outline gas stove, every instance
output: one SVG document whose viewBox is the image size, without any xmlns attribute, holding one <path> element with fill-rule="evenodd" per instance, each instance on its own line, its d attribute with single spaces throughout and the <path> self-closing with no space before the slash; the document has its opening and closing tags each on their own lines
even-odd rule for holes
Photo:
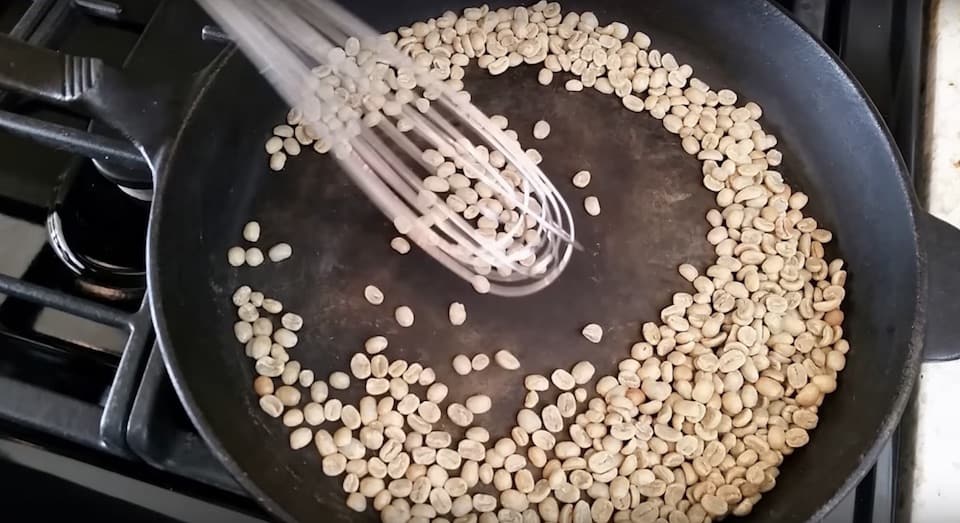
<svg viewBox="0 0 960 523">
<path fill-rule="evenodd" d="M 191 425 L 170 384 L 156 346 L 144 295 L 144 252 L 149 192 L 123 183 L 125 173 L 146 168 L 135 148 L 108 128 L 84 116 L 0 92 L 0 477 L 6 514 L 26 513 L 40 517 L 68 511 L 131 521 L 249 521 L 269 519 L 222 468 Z M 167 80 L 192 74 L 210 61 L 225 44 L 222 35 L 191 0 L 10 0 L 0 3 L 0 31 L 27 42 L 77 55 L 95 56 L 144 79 Z M 888 0 L 798 0 L 781 2 L 808 30 L 824 39 L 861 81 L 893 132 L 909 167 L 919 155 L 918 134 L 925 15 L 923 3 Z M 901 477 L 903 446 L 899 432 L 881 454 L 878 465 L 826 520 L 834 523 L 895 521 L 903 512 Z M 914 434 L 913 426 L 903 425 L 900 432 Z"/>
</svg>

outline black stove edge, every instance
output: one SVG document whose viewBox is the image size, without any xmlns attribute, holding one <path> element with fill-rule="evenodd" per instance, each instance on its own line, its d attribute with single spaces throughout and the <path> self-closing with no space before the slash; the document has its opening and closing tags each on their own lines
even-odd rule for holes
<svg viewBox="0 0 960 523">
<path fill-rule="evenodd" d="M 920 121 L 922 108 L 921 101 L 926 57 L 923 51 L 925 47 L 929 0 L 849 0 L 846 4 L 832 1 L 833 15 L 841 19 L 839 34 L 825 34 L 824 38 L 837 52 L 843 62 L 863 86 L 873 102 L 879 109 L 895 140 L 908 168 L 917 180 L 918 155 L 922 154 Z M 878 47 L 876 42 L 883 42 L 886 47 Z"/>
<path fill-rule="evenodd" d="M 0 438 L 0 465 L 21 467 L 42 473 L 48 481 L 43 485 L 30 484 L 26 485 L 0 480 L 5 492 L 4 512 L 8 516 L 18 514 L 20 510 L 29 511 L 32 518 L 43 513 L 36 512 L 36 506 L 18 506 L 17 490 L 42 488 L 45 497 L 55 493 L 58 499 L 69 498 L 68 491 L 80 496 L 97 494 L 118 500 L 165 518 L 154 518 L 158 521 L 202 521 L 206 523 L 262 523 L 262 520 L 224 506 L 208 503 L 178 492 L 135 479 L 16 440 Z M 72 507 L 60 506 L 59 511 L 68 510 Z"/>
<path fill-rule="evenodd" d="M 897 492 L 896 476 L 897 472 L 896 464 L 898 460 L 898 446 L 899 434 L 895 432 L 891 440 L 881 451 L 874 466 L 857 488 L 854 503 L 854 521 L 887 522 L 897 521 L 894 502 Z"/>
<path fill-rule="evenodd" d="M 912 507 L 912 494 L 915 477 L 916 457 L 915 453 L 917 438 L 917 404 L 918 388 L 915 388 L 901 420 L 901 427 L 898 431 L 898 458 L 895 470 L 895 476 L 896 486 L 893 501 L 894 516 L 893 521 L 909 523 L 911 519 Z"/>
</svg>

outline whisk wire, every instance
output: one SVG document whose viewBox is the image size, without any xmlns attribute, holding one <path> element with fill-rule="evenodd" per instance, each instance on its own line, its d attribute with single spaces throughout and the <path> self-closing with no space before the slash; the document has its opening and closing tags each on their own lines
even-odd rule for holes
<svg viewBox="0 0 960 523">
<path fill-rule="evenodd" d="M 555 186 L 523 148 L 471 103 L 467 94 L 454 89 L 340 5 L 330 0 L 199 0 L 293 108 L 304 133 L 331 149 L 349 176 L 394 225 L 430 255 L 481 291 L 516 297 L 538 291 L 556 279 L 568 263 L 576 244 L 572 213 Z M 458 186 L 434 180 L 441 188 L 450 185 L 447 200 L 424 181 L 429 177 L 440 178 L 438 168 L 423 156 L 428 151 L 455 165 Z M 461 199 L 461 208 L 474 206 L 472 217 L 451 208 L 451 198 L 465 181 L 488 193 L 486 198 L 473 191 L 469 206 Z M 494 168 L 490 156 L 495 152 L 502 156 L 503 164 Z M 478 226 L 483 221 L 497 225 L 492 229 Z"/>
</svg>

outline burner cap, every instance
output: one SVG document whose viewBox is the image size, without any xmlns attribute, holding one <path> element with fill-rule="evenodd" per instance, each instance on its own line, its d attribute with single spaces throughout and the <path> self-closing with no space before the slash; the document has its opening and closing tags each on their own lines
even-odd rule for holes
<svg viewBox="0 0 960 523">
<path fill-rule="evenodd" d="M 107 180 L 86 161 L 72 173 L 68 173 L 59 187 L 53 206 L 47 217 L 46 224 L 51 245 L 59 258 L 74 272 L 80 276 L 85 286 L 99 296 L 122 298 L 145 288 L 146 265 L 145 258 L 146 234 L 149 211 L 149 203 L 131 197 L 116 185 Z"/>
</svg>

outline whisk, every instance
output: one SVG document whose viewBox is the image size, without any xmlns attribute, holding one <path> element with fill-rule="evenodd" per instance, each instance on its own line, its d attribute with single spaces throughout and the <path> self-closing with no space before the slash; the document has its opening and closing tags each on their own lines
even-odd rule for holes
<svg viewBox="0 0 960 523">
<path fill-rule="evenodd" d="M 398 49 L 396 39 L 378 33 L 338 4 L 328 0 L 199 0 L 200 4 L 216 19 L 292 108 L 308 136 L 319 141 L 321 151 L 330 149 L 349 175 L 401 233 L 457 275 L 471 283 L 478 292 L 509 296 L 527 295 L 544 288 L 559 277 L 576 247 L 575 230 L 569 206 L 532 157 L 469 101 L 469 93 L 454 90 L 430 70 L 434 58 L 409 57 Z"/>
</svg>

